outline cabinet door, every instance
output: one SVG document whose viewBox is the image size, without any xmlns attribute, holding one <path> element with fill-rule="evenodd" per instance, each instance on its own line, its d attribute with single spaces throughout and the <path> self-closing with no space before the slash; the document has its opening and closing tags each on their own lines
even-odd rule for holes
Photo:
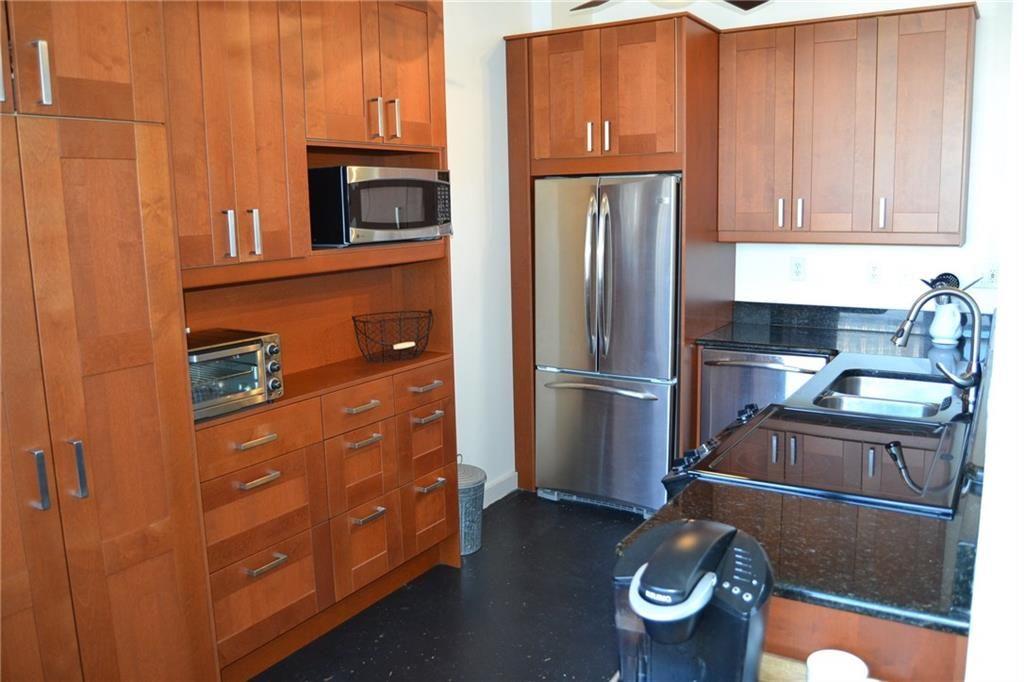
<svg viewBox="0 0 1024 682">
<path fill-rule="evenodd" d="M 302 2 L 301 7 L 302 55 L 307 138 L 361 141 L 384 139 L 384 114 L 380 83 L 380 67 L 378 11 L 376 2 Z"/>
<path fill-rule="evenodd" d="M 389 419 L 353 430 L 325 442 L 328 496 L 331 515 L 338 515 L 358 505 L 365 504 L 398 486 L 398 470 L 396 433 L 394 419 Z"/>
<path fill-rule="evenodd" d="M 10 18 L 19 112 L 124 120 L 163 121 L 165 117 L 164 81 L 160 8 L 156 2 L 10 2 Z"/>
<path fill-rule="evenodd" d="M 0 494 L 2 531 L 0 557 L 0 631 L 0 677 L 6 680 L 67 680 L 82 679 L 65 555 L 46 408 L 27 240 L 15 118 L 0 115 L 0 149 L 2 153 L 2 240 L 0 244 L 2 283 L 2 399 Z"/>
<path fill-rule="evenodd" d="M 648 154 L 676 151 L 676 52 L 675 19 L 601 29 L 601 150 L 604 155 Z"/>
<path fill-rule="evenodd" d="M 794 28 L 786 27 L 726 34 L 720 38 L 719 178 L 719 231 L 767 231 L 791 229 L 793 212 L 791 208 L 793 116 Z"/>
<path fill-rule="evenodd" d="M 828 489 L 860 490 L 861 478 L 861 443 L 846 442 L 834 439 L 790 432 L 785 434 L 785 480 L 809 487 Z"/>
<path fill-rule="evenodd" d="M 216 676 L 200 518 L 182 308 L 171 215 L 166 134 L 163 126 L 71 119 L 22 117 L 17 121 L 43 369 L 58 491 L 83 669 L 86 679 L 210 679 Z"/>
<path fill-rule="evenodd" d="M 531 38 L 529 43 L 531 70 L 531 115 L 533 158 L 540 159 L 582 157 L 600 155 L 600 33 L 597 29 Z"/>
<path fill-rule="evenodd" d="M 333 518 L 330 522 L 334 569 L 334 586 L 336 598 L 340 599 L 359 589 L 393 569 L 398 567 L 403 558 L 402 537 L 402 521 L 399 490 L 392 491 Z"/>
<path fill-rule="evenodd" d="M 381 92 L 385 102 L 385 141 L 398 144 L 443 146 L 444 142 L 444 61 L 441 2 L 383 0 L 378 4 L 379 16 L 379 41 Z"/>
<path fill-rule="evenodd" d="M 878 18 L 878 71 L 877 80 L 873 230 L 883 232 L 946 235 L 935 243 L 961 243 L 967 181 L 966 171 L 974 36 L 974 7 L 882 17 Z"/>
<path fill-rule="evenodd" d="M 454 399 L 449 397 L 397 416 L 398 472 L 398 480 L 403 484 L 456 461 L 457 457 L 456 446 Z"/>
<path fill-rule="evenodd" d="M 431 547 L 458 530 L 457 465 L 452 463 L 434 472 L 418 478 L 401 489 L 402 524 L 404 556 L 408 559 Z"/>
<path fill-rule="evenodd" d="M 795 30 L 795 95 L 793 168 L 794 230 L 843 232 L 870 231 L 871 219 L 874 139 L 875 75 L 877 47 L 877 18 L 799 25 Z"/>
</svg>

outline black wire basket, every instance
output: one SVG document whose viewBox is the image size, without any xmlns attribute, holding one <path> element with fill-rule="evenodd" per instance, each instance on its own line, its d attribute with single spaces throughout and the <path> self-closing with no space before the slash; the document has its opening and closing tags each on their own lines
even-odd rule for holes
<svg viewBox="0 0 1024 682">
<path fill-rule="evenodd" d="M 381 362 L 410 359 L 421 355 L 426 349 L 433 320 L 432 310 L 420 311 L 413 310 L 375 313 L 352 316 L 353 320 L 357 343 L 363 356 L 370 362 Z"/>
</svg>

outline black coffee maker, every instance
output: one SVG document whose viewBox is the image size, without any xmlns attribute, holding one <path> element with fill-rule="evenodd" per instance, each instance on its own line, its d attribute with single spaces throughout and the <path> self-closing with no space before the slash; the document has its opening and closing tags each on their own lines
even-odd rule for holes
<svg viewBox="0 0 1024 682">
<path fill-rule="evenodd" d="M 633 540 L 615 566 L 616 621 L 619 641 L 620 675 L 622 682 L 717 681 L 756 682 L 763 644 L 766 609 L 774 581 L 766 553 L 753 537 L 728 525 L 710 521 L 690 520 L 658 525 Z"/>
</svg>

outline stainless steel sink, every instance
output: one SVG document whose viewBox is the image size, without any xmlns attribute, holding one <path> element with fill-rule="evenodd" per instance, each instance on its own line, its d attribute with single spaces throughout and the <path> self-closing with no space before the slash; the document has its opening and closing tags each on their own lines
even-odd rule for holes
<svg viewBox="0 0 1024 682">
<path fill-rule="evenodd" d="M 878 373 L 854 370 L 849 370 L 841 374 L 813 400 L 814 404 L 823 408 L 855 413 L 900 418 L 919 419 L 933 417 L 951 405 L 958 389 L 950 383 L 915 374 Z"/>
</svg>

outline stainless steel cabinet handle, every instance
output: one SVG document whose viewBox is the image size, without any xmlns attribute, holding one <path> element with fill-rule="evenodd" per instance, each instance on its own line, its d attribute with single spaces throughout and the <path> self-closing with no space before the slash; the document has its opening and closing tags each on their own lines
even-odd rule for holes
<svg viewBox="0 0 1024 682">
<path fill-rule="evenodd" d="M 762 361 L 734 360 L 712 360 L 704 362 L 705 366 L 741 367 L 766 369 L 770 370 L 810 374 L 816 374 L 817 370 L 798 367 L 782 363 Z"/>
<path fill-rule="evenodd" d="M 346 407 L 342 409 L 346 414 L 353 415 L 360 414 L 379 407 L 381 404 L 380 400 L 372 399 L 369 402 L 355 407 Z"/>
<path fill-rule="evenodd" d="M 427 385 L 419 386 L 412 386 L 408 387 L 408 391 L 412 393 L 419 394 L 426 393 L 441 387 L 445 384 L 442 379 L 436 379 Z"/>
<path fill-rule="evenodd" d="M 778 454 L 779 438 L 778 434 L 773 433 L 771 436 L 771 464 L 778 464 Z"/>
<path fill-rule="evenodd" d="M 879 215 L 878 228 L 882 230 L 886 229 L 886 197 L 880 197 L 879 202 Z"/>
<path fill-rule="evenodd" d="M 234 209 L 226 209 L 221 212 L 226 215 L 227 220 L 228 238 L 228 250 L 227 257 L 234 258 L 238 257 L 237 236 L 237 227 L 235 213 Z"/>
<path fill-rule="evenodd" d="M 282 474 L 277 470 L 269 470 L 266 475 L 247 482 L 238 482 L 237 487 L 239 490 L 248 491 L 270 483 L 280 478 Z"/>
<path fill-rule="evenodd" d="M 566 389 L 587 390 L 617 395 L 623 397 L 640 400 L 650 401 L 654 401 L 658 400 L 657 396 L 649 392 L 643 391 L 636 391 L 597 384 L 593 384 L 577 382 L 552 382 L 544 384 L 546 388 L 559 389 Z"/>
<path fill-rule="evenodd" d="M 381 517 L 386 514 L 388 508 L 381 506 L 377 506 L 374 512 L 364 517 L 360 518 L 350 517 L 352 524 L 356 526 L 363 526 Z"/>
<path fill-rule="evenodd" d="M 377 114 L 377 129 L 375 133 L 371 134 L 371 139 L 382 138 L 384 137 L 384 98 L 379 96 L 371 99 L 370 101 L 376 104 Z"/>
<path fill-rule="evenodd" d="M 6 90 L 6 81 L 8 77 L 8 73 L 2 73 L 0 76 L 0 103 L 3 103 L 7 101 Z"/>
<path fill-rule="evenodd" d="M 784 202 L 785 202 L 784 198 L 779 198 L 777 204 L 777 227 L 780 229 L 784 228 L 784 219 L 785 215 Z"/>
<path fill-rule="evenodd" d="M 384 436 L 382 434 L 374 432 L 369 438 L 367 438 L 360 441 L 346 443 L 346 448 L 353 450 L 358 450 L 383 440 Z"/>
<path fill-rule="evenodd" d="M 438 489 L 446 485 L 446 479 L 442 477 L 438 477 L 434 483 L 424 487 L 416 486 L 415 491 L 420 494 L 426 494 Z"/>
<path fill-rule="evenodd" d="M 436 421 L 444 417 L 445 413 L 443 410 L 436 410 L 431 414 L 424 417 L 412 417 L 411 420 L 414 425 L 425 425 Z"/>
<path fill-rule="evenodd" d="M 31 506 L 39 510 L 44 511 L 49 509 L 51 505 L 49 489 L 46 469 L 45 452 L 40 449 L 34 449 L 29 451 L 35 460 L 36 469 L 39 494 L 39 500 L 30 503 Z"/>
<path fill-rule="evenodd" d="M 36 47 L 38 56 L 38 65 L 40 81 L 40 97 L 39 104 L 49 106 L 53 105 L 51 73 L 48 46 L 48 41 L 39 39 L 31 42 Z"/>
<path fill-rule="evenodd" d="M 74 496 L 83 499 L 89 497 L 89 490 L 84 459 L 84 444 L 82 440 L 78 439 L 72 439 L 67 441 L 68 444 L 72 445 L 75 453 L 76 465 L 78 481 L 78 490 L 72 493 Z"/>
<path fill-rule="evenodd" d="M 400 98 L 395 98 L 395 99 L 386 101 L 394 104 L 395 139 L 400 139 L 402 135 L 400 102 Z"/>
<path fill-rule="evenodd" d="M 588 341 L 589 352 L 592 356 L 596 352 L 597 338 L 592 317 L 592 261 L 595 221 L 597 214 L 597 202 L 595 194 L 591 194 L 588 205 L 586 220 L 584 246 L 584 307 L 585 325 Z"/>
<path fill-rule="evenodd" d="M 274 559 L 264 565 L 254 569 L 246 568 L 245 572 L 249 577 L 253 578 L 261 576 L 285 563 L 289 559 L 289 555 L 279 552 L 274 552 L 273 555 Z"/>
<path fill-rule="evenodd" d="M 597 298 L 596 323 L 601 343 L 601 353 L 603 357 L 607 357 L 611 339 L 610 333 L 611 317 L 611 272 L 607 262 L 611 247 L 609 242 L 610 226 L 610 206 L 607 194 L 602 194 L 599 211 L 597 242 L 596 292 Z"/>
<path fill-rule="evenodd" d="M 603 150 L 606 152 L 610 151 L 610 120 L 605 120 L 603 127 Z"/>
<path fill-rule="evenodd" d="M 593 151 L 593 121 L 586 121 L 586 149 L 588 153 Z"/>
<path fill-rule="evenodd" d="M 244 451 L 272 442 L 278 440 L 278 434 L 273 432 L 252 440 L 238 444 L 235 448 L 239 451 Z"/>
<path fill-rule="evenodd" d="M 790 448 L 790 465 L 795 467 L 797 458 L 797 440 L 796 436 L 790 436 L 789 442 Z"/>
<path fill-rule="evenodd" d="M 872 447 L 868 449 L 867 472 L 868 478 L 874 478 L 876 471 L 876 449 Z"/>
<path fill-rule="evenodd" d="M 262 246 L 262 237 L 259 208 L 254 208 L 246 210 L 252 217 L 253 243 L 253 255 L 262 255 L 263 251 Z"/>
<path fill-rule="evenodd" d="M 803 198 L 797 198 L 796 203 L 796 229 L 803 229 L 803 208 L 804 202 Z"/>
</svg>

